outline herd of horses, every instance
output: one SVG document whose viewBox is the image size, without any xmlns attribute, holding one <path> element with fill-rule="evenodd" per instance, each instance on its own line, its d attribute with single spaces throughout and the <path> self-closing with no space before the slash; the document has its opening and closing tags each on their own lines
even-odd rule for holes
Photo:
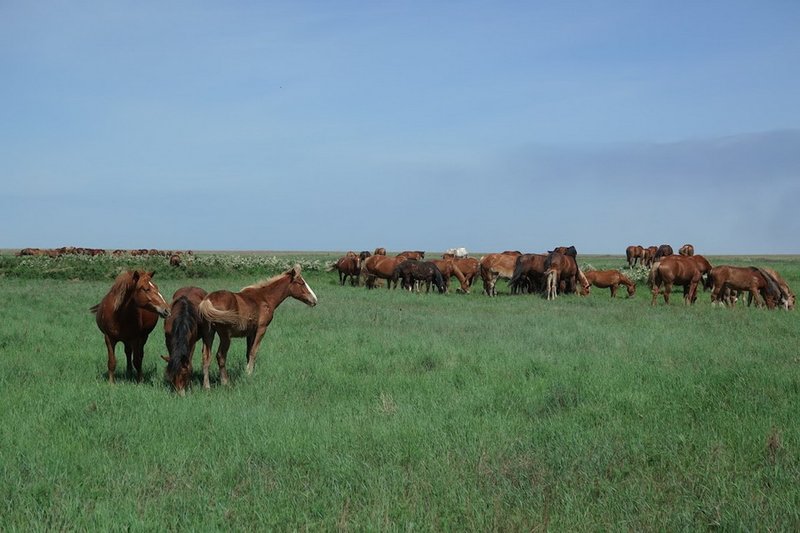
<svg viewBox="0 0 800 533">
<path fill-rule="evenodd" d="M 113 384 L 116 367 L 115 346 L 122 342 L 127 360 L 127 373 L 130 377 L 135 367 L 138 382 L 142 380 L 142 362 L 145 344 L 160 316 L 164 318 L 165 343 L 169 355 L 161 357 L 167 362 L 166 376 L 179 394 L 183 395 L 192 375 L 192 356 L 197 342 L 202 340 L 203 388 L 210 388 L 209 370 L 212 344 L 216 335 L 220 340 L 216 356 L 222 385 L 229 382 L 225 362 L 232 337 L 245 337 L 247 348 L 247 372 L 252 374 L 260 343 L 277 307 L 287 298 L 292 297 L 312 307 L 317 304 L 317 296 L 304 279 L 299 264 L 283 273 L 235 292 L 220 290 L 208 293 L 203 289 L 191 286 L 178 289 L 168 304 L 153 281 L 154 272 L 126 271 L 121 273 L 100 303 L 90 308 L 104 337 L 108 355 L 108 381 Z"/>
<path fill-rule="evenodd" d="M 127 360 L 127 374 L 141 381 L 144 346 L 160 317 L 164 318 L 166 378 L 182 396 L 191 380 L 193 355 L 197 341 L 202 342 L 203 388 L 210 388 L 209 369 L 213 340 L 218 336 L 220 340 L 216 355 L 222 385 L 229 382 L 226 361 L 232 337 L 246 338 L 247 374 L 252 373 L 261 341 L 279 305 L 290 296 L 313 308 L 319 300 L 303 277 L 299 264 L 290 269 L 267 280 L 245 287 L 239 291 L 219 290 L 210 293 L 196 286 L 181 287 L 168 304 L 153 281 L 154 272 L 133 270 L 121 273 L 101 301 L 90 309 L 104 338 L 107 350 L 109 382 L 114 383 L 116 366 L 115 346 L 122 342 Z M 578 266 L 575 246 L 562 246 L 541 254 L 525 254 L 512 250 L 484 255 L 481 259 L 470 258 L 464 249 L 449 250 L 439 259 L 426 260 L 424 251 L 405 251 L 390 257 L 384 248 L 359 253 L 348 252 L 327 270 L 338 271 L 340 284 L 365 285 L 369 290 L 384 282 L 388 289 L 399 286 L 408 291 L 434 288 L 441 293 L 449 292 L 451 278 L 457 278 L 457 292 L 469 293 L 477 277 L 482 278 L 484 295 L 497 296 L 497 280 L 507 279 L 511 294 L 540 294 L 549 301 L 562 294 L 588 295 L 592 286 L 610 290 L 611 297 L 615 297 L 620 286 L 626 286 L 628 297 L 635 296 L 636 284 L 618 270 L 592 270 L 584 272 Z M 657 247 L 629 246 L 625 253 L 630 267 L 640 260 L 648 267 L 653 306 L 660 293 L 668 305 L 673 286 L 682 286 L 685 304 L 696 302 L 698 286 L 711 291 L 711 303 L 732 306 L 746 295 L 760 307 L 794 309 L 795 296 L 784 279 L 774 269 L 758 267 L 712 266 L 704 256 L 695 254 L 693 245 L 684 245 L 676 255 L 668 244 Z"/>
<path fill-rule="evenodd" d="M 338 271 L 340 284 L 344 286 L 348 279 L 352 285 L 364 284 L 369 290 L 382 281 L 390 289 L 399 285 L 408 290 L 417 290 L 424 284 L 429 292 L 432 283 L 440 293 L 448 291 L 451 278 L 455 277 L 459 283 L 458 292 L 468 293 L 479 275 L 483 282 L 483 293 L 492 297 L 497 295 L 497 280 L 507 279 L 511 294 L 537 293 L 551 301 L 561 294 L 577 293 L 584 296 L 589 294 L 592 286 L 610 290 L 611 297 L 615 298 L 620 286 L 625 286 L 629 298 L 636 293 L 636 284 L 619 270 L 583 271 L 578 266 L 575 246 L 561 246 L 542 254 L 525 254 L 512 250 L 484 255 L 479 260 L 466 256 L 466 251 L 456 254 L 449 250 L 439 259 L 425 261 L 424 251 L 405 251 L 390 257 L 382 247 L 372 252 L 348 252 L 329 267 L 328 271 Z M 755 301 L 758 307 L 794 309 L 795 296 L 783 278 L 773 269 L 756 267 L 712 266 L 704 256 L 695 254 L 694 245 L 684 244 L 676 255 L 669 244 L 644 248 L 636 244 L 626 248 L 626 256 L 630 268 L 640 262 L 649 269 L 648 283 L 651 288 L 653 306 L 660 293 L 668 305 L 673 286 L 683 287 L 685 304 L 696 302 L 698 286 L 711 291 L 712 304 L 733 305 L 746 293 L 749 304 Z"/>
</svg>

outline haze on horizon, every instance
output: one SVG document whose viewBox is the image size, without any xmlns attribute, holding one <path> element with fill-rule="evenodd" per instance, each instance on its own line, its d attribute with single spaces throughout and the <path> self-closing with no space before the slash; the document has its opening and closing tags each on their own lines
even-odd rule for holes
<svg viewBox="0 0 800 533">
<path fill-rule="evenodd" d="M 622 253 L 628 244 L 692 243 L 700 253 L 800 253 L 800 105 L 800 3 L 778 0 L 768 3 L 730 1 L 690 2 L 367 3 L 255 2 L 28 2 L 13 0 L 0 4 L 0 99 L 0 226 L 0 248 L 62 246 L 247 250 L 445 249 L 542 251 L 560 244 L 574 244 L 581 253 Z"/>
</svg>

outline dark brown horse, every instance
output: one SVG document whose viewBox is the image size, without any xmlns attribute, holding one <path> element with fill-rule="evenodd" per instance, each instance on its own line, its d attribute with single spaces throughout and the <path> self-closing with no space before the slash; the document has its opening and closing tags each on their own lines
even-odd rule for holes
<svg viewBox="0 0 800 533">
<path fill-rule="evenodd" d="M 223 385 L 228 383 L 226 360 L 232 337 L 245 337 L 247 344 L 247 373 L 252 374 L 259 346 L 266 330 L 273 318 L 276 309 L 287 297 L 292 297 L 312 307 L 318 303 L 317 297 L 301 275 L 301 268 L 297 264 L 293 268 L 268 280 L 246 287 L 236 293 L 225 290 L 209 293 L 199 306 L 199 315 L 209 323 L 208 333 L 203 336 L 203 358 L 204 388 L 210 388 L 209 371 L 211 349 L 215 332 L 220 336 L 220 342 L 216 356 L 220 371 L 220 380 Z"/>
<path fill-rule="evenodd" d="M 793 310 L 796 302 L 796 296 L 785 281 L 778 272 L 771 268 L 763 267 L 762 270 L 771 276 L 777 284 L 781 292 L 781 296 L 783 303 L 782 305 L 785 310 Z"/>
<path fill-rule="evenodd" d="M 569 247 L 573 250 L 568 250 L 569 255 L 554 251 L 550 252 L 545 261 L 545 289 L 547 300 L 555 299 L 558 293 L 575 293 L 578 282 L 585 291 L 588 286 L 588 282 L 583 274 L 578 267 L 576 259 L 576 252 L 573 256 L 574 247 Z"/>
<path fill-rule="evenodd" d="M 512 294 L 540 292 L 544 291 L 545 283 L 545 264 L 548 254 L 524 254 L 517 257 L 513 275 L 509 283 Z"/>
<path fill-rule="evenodd" d="M 152 280 L 154 272 L 142 272 L 135 270 L 121 273 L 100 303 L 90 308 L 96 319 L 98 327 L 104 335 L 108 358 L 108 378 L 110 383 L 114 382 L 114 374 L 116 366 L 115 347 L 118 342 L 123 342 L 127 361 L 126 373 L 130 376 L 135 366 L 137 374 L 137 381 L 142 382 L 142 364 L 144 353 L 144 346 L 150 333 L 154 329 L 159 315 L 166 318 L 170 313 L 169 306 Z"/>
<path fill-rule="evenodd" d="M 693 245 L 689 244 L 684 244 L 679 250 L 679 255 L 686 256 L 693 256 L 694 254 L 694 249 Z"/>
<path fill-rule="evenodd" d="M 205 321 L 200 317 L 198 308 L 203 299 L 207 296 L 207 292 L 200 288 L 191 286 L 178 289 L 173 295 L 170 315 L 164 322 L 165 343 L 169 355 L 161 357 L 167 362 L 166 377 L 182 397 L 185 393 L 185 389 L 191 380 L 192 372 L 192 361 L 196 342 L 204 337 L 207 327 Z"/>
<path fill-rule="evenodd" d="M 701 281 L 702 274 L 695 259 L 673 254 L 672 256 L 663 257 L 660 261 L 656 261 L 651 269 L 648 281 L 652 288 L 652 305 L 656 305 L 656 299 L 663 285 L 663 295 L 665 303 L 669 304 L 670 293 L 673 285 L 684 286 L 684 303 L 691 304 L 695 303 L 697 284 Z"/>
<path fill-rule="evenodd" d="M 396 266 L 393 276 L 394 281 L 402 280 L 402 287 L 410 291 L 414 290 L 416 283 L 425 283 L 427 287 L 426 292 L 430 292 L 430 285 L 433 283 L 440 293 L 444 293 L 446 290 L 444 277 L 434 262 L 429 261 L 409 260 L 405 260 Z"/>
<path fill-rule="evenodd" d="M 468 295 L 470 286 L 466 278 L 453 259 L 443 259 L 439 260 L 430 260 L 440 271 L 443 277 L 445 286 L 445 292 L 449 291 L 449 285 L 451 277 L 456 277 L 460 284 L 459 291 Z"/>
<path fill-rule="evenodd" d="M 373 255 L 362 263 L 361 271 L 362 275 L 366 277 L 365 284 L 368 290 L 375 287 L 375 283 L 377 278 L 387 280 L 387 289 L 391 289 L 393 282 L 396 289 L 397 284 L 397 280 L 393 277 L 395 269 L 398 265 L 407 260 L 405 257 L 390 257 L 383 255 Z"/>
<path fill-rule="evenodd" d="M 720 302 L 727 304 L 731 301 L 722 297 L 730 291 L 749 292 L 749 298 L 751 302 L 755 299 L 756 305 L 760 307 L 766 304 L 769 309 L 773 309 L 778 305 L 784 306 L 785 299 L 777 282 L 768 272 L 756 267 L 738 267 L 722 265 L 712 269 L 710 274 L 711 282 L 713 286 L 711 298 L 713 304 Z"/>
<path fill-rule="evenodd" d="M 626 248 L 626 257 L 629 267 L 634 267 L 640 259 L 644 263 L 645 254 L 645 250 L 642 246 L 638 245 L 631 245 Z"/>
<path fill-rule="evenodd" d="M 661 258 L 671 256 L 674 254 L 673 249 L 670 245 L 666 244 L 661 244 L 657 249 L 653 258 L 654 262 L 659 261 Z"/>
<path fill-rule="evenodd" d="M 632 297 L 635 293 L 636 287 L 635 283 L 623 274 L 617 270 L 605 270 L 603 271 L 589 271 L 584 273 L 588 284 L 600 288 L 609 288 L 611 293 L 611 297 L 614 298 L 620 285 L 625 285 L 627 289 L 628 297 Z M 582 287 L 581 295 L 589 295 L 589 286 Z"/>
</svg>

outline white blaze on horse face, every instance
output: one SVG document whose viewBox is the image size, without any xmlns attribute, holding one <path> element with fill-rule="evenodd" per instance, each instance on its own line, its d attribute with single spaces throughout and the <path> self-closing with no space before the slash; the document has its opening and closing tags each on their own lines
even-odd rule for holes
<svg viewBox="0 0 800 533">
<path fill-rule="evenodd" d="M 311 295 L 313 299 L 313 303 L 316 304 L 318 303 L 318 300 L 316 295 L 305 280 L 303 280 L 306 288 L 309 292 Z"/>
<path fill-rule="evenodd" d="M 156 291 L 161 299 L 166 302 L 166 301 L 160 292 L 156 289 Z M 156 288 L 155 285 L 151 282 L 149 282 L 149 283 L 152 288 Z"/>
</svg>

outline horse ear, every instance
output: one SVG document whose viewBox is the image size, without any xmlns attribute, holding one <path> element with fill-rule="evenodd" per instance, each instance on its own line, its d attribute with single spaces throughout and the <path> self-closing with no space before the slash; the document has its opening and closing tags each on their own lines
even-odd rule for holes
<svg viewBox="0 0 800 533">
<path fill-rule="evenodd" d="M 155 273 L 155 270 L 154 270 L 150 272 L 149 275 L 150 278 L 153 278 Z"/>
<path fill-rule="evenodd" d="M 165 355 L 161 355 L 160 357 L 166 362 L 169 362 L 169 357 Z"/>
<path fill-rule="evenodd" d="M 300 264 L 295 264 L 292 269 L 291 271 L 292 273 L 292 277 L 296 277 L 301 275 L 301 268 Z"/>
<path fill-rule="evenodd" d="M 140 277 L 140 273 L 137 271 L 139 270 L 134 270 L 132 274 L 132 278 L 135 284 L 138 281 Z"/>
</svg>

